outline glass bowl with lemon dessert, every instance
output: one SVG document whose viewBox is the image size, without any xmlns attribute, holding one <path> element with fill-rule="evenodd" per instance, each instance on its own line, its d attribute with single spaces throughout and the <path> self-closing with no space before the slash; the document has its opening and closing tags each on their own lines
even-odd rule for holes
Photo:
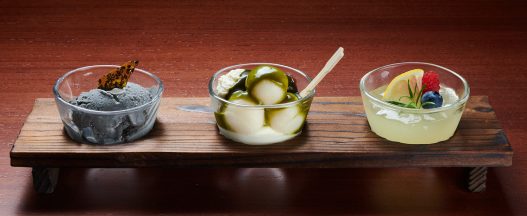
<svg viewBox="0 0 527 216">
<path fill-rule="evenodd" d="M 310 91 L 306 96 L 301 97 L 298 90 L 306 87 L 312 79 L 301 71 L 287 66 L 271 63 L 246 63 L 227 67 L 220 70 L 213 75 L 209 83 L 209 92 L 211 99 L 211 107 L 214 112 L 219 132 L 225 137 L 234 141 L 252 145 L 262 145 L 282 142 L 293 138 L 300 134 L 306 119 L 315 91 Z"/>
<path fill-rule="evenodd" d="M 444 67 L 428 63 L 416 62 L 405 62 L 392 64 L 375 69 L 363 76 L 360 82 L 360 90 L 366 115 L 372 131 L 378 135 L 388 140 L 408 144 L 431 144 L 447 140 L 453 135 L 458 125 L 470 93 L 470 89 L 465 79 L 453 71 Z"/>
</svg>

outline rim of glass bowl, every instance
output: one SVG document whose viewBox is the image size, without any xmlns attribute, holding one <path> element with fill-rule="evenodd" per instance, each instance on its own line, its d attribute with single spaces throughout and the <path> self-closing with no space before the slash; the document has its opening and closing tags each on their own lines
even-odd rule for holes
<svg viewBox="0 0 527 216">
<path fill-rule="evenodd" d="M 456 108 L 460 105 L 464 103 L 468 100 L 470 93 L 470 88 L 466 80 L 461 76 L 455 72 L 445 67 L 430 63 L 422 62 L 402 62 L 398 63 L 395 63 L 379 67 L 372 70 L 367 73 L 361 78 L 360 83 L 360 91 L 364 93 L 369 99 L 374 101 L 378 103 L 396 110 L 404 111 L 410 113 L 426 114 L 440 112 L 454 108 Z M 416 109 L 400 107 L 386 102 L 379 99 L 370 94 L 364 87 L 366 78 L 371 74 L 377 71 L 381 70 L 385 68 L 398 66 L 405 65 L 412 65 L 410 64 L 417 65 L 426 65 L 436 67 L 446 71 L 454 75 L 460 79 L 464 85 L 464 89 L 466 93 L 463 98 L 459 99 L 455 103 L 445 106 L 436 108 L 428 109 Z"/>
<path fill-rule="evenodd" d="M 231 102 L 221 97 L 216 94 L 213 88 L 214 81 L 219 78 L 219 74 L 225 71 L 229 71 L 235 69 L 242 68 L 247 66 L 268 65 L 280 67 L 297 73 L 304 77 L 308 82 L 309 84 L 312 80 L 308 75 L 297 69 L 287 66 L 279 64 L 273 63 L 242 63 L 244 64 L 239 64 L 226 67 L 219 70 L 212 76 L 209 82 L 209 95 L 214 98 L 227 104 L 236 106 L 240 107 L 251 108 L 286 108 L 303 102 L 314 97 L 316 91 L 314 89 L 305 97 L 299 99 L 299 100 L 287 103 L 280 104 L 266 105 L 244 105 Z"/>
<path fill-rule="evenodd" d="M 139 106 L 126 109 L 122 110 L 108 111 L 102 111 L 89 109 L 74 105 L 68 102 L 61 97 L 58 91 L 58 87 L 60 83 L 62 83 L 64 79 L 70 75 L 80 71 L 83 71 L 94 68 L 116 68 L 121 66 L 115 65 L 92 65 L 78 68 L 70 71 L 65 74 L 58 79 L 55 84 L 53 88 L 54 95 L 59 101 L 67 106 L 71 107 L 78 110 L 88 113 L 103 115 L 109 115 L 124 114 L 132 112 L 143 108 L 149 106 L 160 98 L 164 89 L 163 83 L 160 78 L 153 74 L 145 70 L 137 68 L 134 70 L 145 74 L 152 78 L 159 84 L 159 88 L 155 96 L 151 100 L 146 103 Z"/>
</svg>

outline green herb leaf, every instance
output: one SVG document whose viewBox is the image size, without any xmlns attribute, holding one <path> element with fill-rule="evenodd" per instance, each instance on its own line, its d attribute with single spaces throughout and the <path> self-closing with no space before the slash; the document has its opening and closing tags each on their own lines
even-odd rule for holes
<svg viewBox="0 0 527 216">
<path fill-rule="evenodd" d="M 428 105 L 435 105 L 435 103 L 433 102 L 429 101 L 421 104 L 422 107 Z"/>
<path fill-rule="evenodd" d="M 423 84 L 419 93 L 418 97 L 415 99 L 418 100 L 420 103 L 421 99 L 421 98 L 423 94 L 423 92 L 426 87 L 426 86 L 427 85 Z M 421 108 L 422 106 L 422 104 L 419 104 L 418 108 Z"/>
<path fill-rule="evenodd" d="M 406 105 L 407 104 L 397 101 L 385 101 L 391 104 L 397 105 L 398 106 L 405 107 Z"/>
<path fill-rule="evenodd" d="M 419 90 L 417 82 L 413 87 L 413 91 L 411 86 L 410 83 L 410 79 L 408 79 L 407 82 L 407 86 L 409 95 L 407 96 L 402 96 L 398 99 L 399 101 L 395 101 L 391 100 L 392 101 L 385 101 L 387 102 L 394 105 L 406 108 L 411 108 L 418 109 L 422 107 L 421 98 L 423 94 L 423 92 L 426 87 L 427 86 L 423 84 L 423 85 Z M 410 102 L 406 103 L 400 101 L 405 97 L 406 98 L 410 100 Z M 430 103 L 425 103 L 426 106 Z"/>
<path fill-rule="evenodd" d="M 416 104 L 413 102 L 411 102 L 405 105 L 407 106 L 404 107 L 409 108 L 417 108 Z"/>
<path fill-rule="evenodd" d="M 407 98 L 411 101 L 413 101 L 413 98 L 408 96 L 401 96 L 399 99 L 400 102 L 402 100 L 400 99 Z"/>
<path fill-rule="evenodd" d="M 418 93 L 417 88 L 418 87 L 417 82 L 416 82 L 414 86 L 414 90 L 414 96 L 418 97 L 416 96 L 418 95 L 415 95 L 416 94 Z"/>
<path fill-rule="evenodd" d="M 410 79 L 408 79 L 407 82 L 408 91 L 410 96 L 409 97 L 411 101 L 414 96 L 414 92 L 413 94 L 410 84 Z"/>
</svg>

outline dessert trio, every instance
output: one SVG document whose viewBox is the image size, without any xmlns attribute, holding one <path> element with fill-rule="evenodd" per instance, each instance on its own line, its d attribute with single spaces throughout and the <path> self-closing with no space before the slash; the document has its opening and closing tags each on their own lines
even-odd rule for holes
<svg viewBox="0 0 527 216">
<path fill-rule="evenodd" d="M 469 88 L 467 82 L 456 73 L 443 67 L 427 63 L 409 62 L 383 66 L 367 73 L 360 81 L 360 88 L 366 115 L 372 131 L 387 140 L 408 144 L 428 144 L 440 142 L 448 139 L 454 134 L 469 96 Z M 58 80 L 54 87 L 59 112 L 67 134 L 77 142 L 97 144 L 113 144 L 133 141 L 147 134 L 153 127 L 163 89 L 163 83 L 158 77 L 144 70 L 136 69 L 140 61 L 130 61 L 120 66 L 91 66 L 77 69 L 66 74 Z M 305 89 L 312 80 L 309 76 L 299 70 L 283 65 L 268 63 L 251 63 L 231 66 L 220 70 L 212 76 L 209 85 L 211 104 L 220 134 L 227 138 L 244 144 L 257 145 L 277 143 L 292 139 L 300 134 L 306 121 L 311 103 L 315 93 L 314 89 L 301 97 L 299 90 Z"/>
</svg>

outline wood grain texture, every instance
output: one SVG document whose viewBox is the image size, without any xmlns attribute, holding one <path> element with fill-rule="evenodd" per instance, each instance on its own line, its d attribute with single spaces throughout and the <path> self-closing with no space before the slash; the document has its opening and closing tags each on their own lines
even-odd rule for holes
<svg viewBox="0 0 527 216">
<path fill-rule="evenodd" d="M 192 214 L 239 215 L 307 215 L 527 215 L 527 116 L 525 94 L 527 90 L 527 17 L 525 1 L 475 0 L 353 0 L 310 0 L 300 1 L 278 0 L 259 1 L 225 0 L 138 1 L 94 0 L 89 1 L 29 0 L 12 1 L 4 0 L 0 3 L 0 97 L 0 210 L 3 215 L 188 215 Z M 54 97 L 50 89 L 57 78 L 71 69 L 94 64 L 118 64 L 131 59 L 140 59 L 142 68 L 154 73 L 164 80 L 166 89 L 164 97 L 207 97 L 208 93 L 205 87 L 212 72 L 229 65 L 250 62 L 275 62 L 301 69 L 313 77 L 338 46 L 346 47 L 346 56 L 317 88 L 318 96 L 359 96 L 358 82 L 364 73 L 380 66 L 400 61 L 417 61 L 432 62 L 452 69 L 468 79 L 472 95 L 488 95 L 490 102 L 514 149 L 513 166 L 488 169 L 486 191 L 477 195 L 465 191 L 464 170 L 448 168 L 350 169 L 181 169 L 159 168 L 123 169 L 61 169 L 60 183 L 52 196 L 41 196 L 33 192 L 30 168 L 11 167 L 9 153 L 36 99 Z"/>
<path fill-rule="evenodd" d="M 448 141 L 430 145 L 407 145 L 390 142 L 372 133 L 369 128 L 360 97 L 318 97 L 313 101 L 308 118 L 308 123 L 301 135 L 293 140 L 277 144 L 261 146 L 245 145 L 229 141 L 219 134 L 212 113 L 190 112 L 181 109 L 186 106 L 208 106 L 210 98 L 163 98 L 155 127 L 147 137 L 138 141 L 121 145 L 102 146 L 76 143 L 65 135 L 54 100 L 50 98 L 36 100 L 34 108 L 24 125 L 11 152 L 11 165 L 16 166 L 43 167 L 139 167 L 162 166 L 191 167 L 300 167 L 308 168 L 365 167 L 443 167 L 510 166 L 512 162 L 512 149 L 485 96 L 471 97 L 455 135 Z"/>
</svg>

